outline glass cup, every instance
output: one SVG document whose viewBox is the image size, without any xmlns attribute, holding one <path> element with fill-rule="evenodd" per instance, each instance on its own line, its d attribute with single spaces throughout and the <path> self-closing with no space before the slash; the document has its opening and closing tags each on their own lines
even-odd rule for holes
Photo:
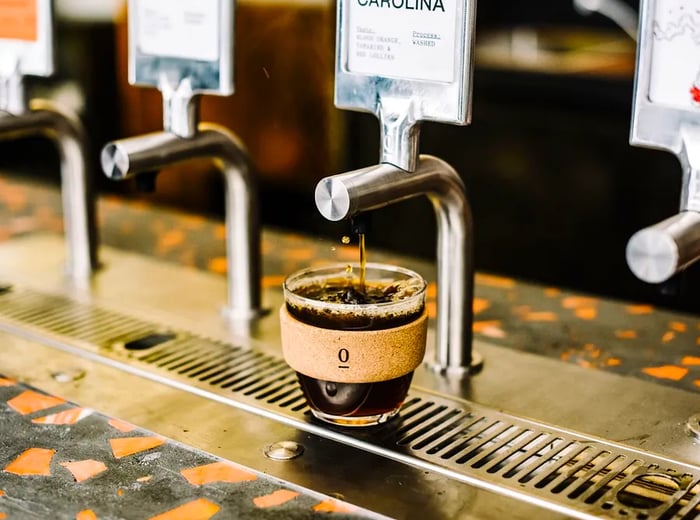
<svg viewBox="0 0 700 520">
<path fill-rule="evenodd" d="M 397 266 L 367 263 L 364 287 L 360 287 L 359 265 L 338 264 L 299 271 L 287 277 L 283 285 L 285 302 L 280 311 L 281 337 L 285 360 L 297 373 L 301 387 L 314 416 L 327 422 L 347 426 L 369 426 L 385 422 L 397 414 L 406 397 L 415 368 L 422 362 L 425 352 L 427 329 L 427 314 L 425 308 L 426 282 L 418 273 Z"/>
</svg>

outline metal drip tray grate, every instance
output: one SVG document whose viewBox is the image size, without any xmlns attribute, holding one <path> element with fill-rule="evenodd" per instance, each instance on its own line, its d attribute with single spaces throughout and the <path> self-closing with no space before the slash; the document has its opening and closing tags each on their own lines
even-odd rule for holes
<svg viewBox="0 0 700 520">
<path fill-rule="evenodd" d="M 129 370 L 292 425 L 296 427 L 479 487 L 533 503 L 578 518 L 688 519 L 700 516 L 700 469 L 586 436 L 501 413 L 478 405 L 413 388 L 397 420 L 370 430 L 347 430 L 322 425 L 312 420 L 294 373 L 282 359 L 158 325 L 60 297 L 44 295 L 24 288 L 0 292 L 0 330 L 41 340 L 56 347 L 103 360 Z"/>
</svg>

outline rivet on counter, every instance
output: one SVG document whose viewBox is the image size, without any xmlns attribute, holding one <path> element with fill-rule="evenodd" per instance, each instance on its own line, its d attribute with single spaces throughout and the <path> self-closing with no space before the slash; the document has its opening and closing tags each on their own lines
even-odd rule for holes
<svg viewBox="0 0 700 520">
<path fill-rule="evenodd" d="M 273 460 L 291 460 L 300 456 L 304 453 L 304 446 L 294 441 L 281 441 L 269 445 L 265 447 L 264 452 L 265 456 Z"/>
<path fill-rule="evenodd" d="M 689 418 L 686 424 L 688 429 L 693 436 L 698 440 L 700 440 L 700 414 L 695 414 Z"/>
</svg>

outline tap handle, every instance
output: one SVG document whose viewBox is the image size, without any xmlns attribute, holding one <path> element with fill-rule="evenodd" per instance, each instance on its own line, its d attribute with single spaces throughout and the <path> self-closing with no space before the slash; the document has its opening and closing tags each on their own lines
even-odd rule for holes
<svg viewBox="0 0 700 520">
<path fill-rule="evenodd" d="M 18 2 L 1 2 L 0 7 L 0 110 L 17 115 L 28 111 L 28 102 L 25 91 L 24 77 L 28 75 L 48 77 L 54 74 L 54 29 L 53 2 L 49 0 L 23 0 Z"/>
<path fill-rule="evenodd" d="M 626 250 L 627 263 L 633 273 L 640 279 L 648 283 L 661 283 L 668 280 L 677 273 L 700 259 L 700 214 L 693 211 L 684 211 L 655 225 L 644 229 L 634 234 L 629 241 Z"/>
<path fill-rule="evenodd" d="M 234 93 L 234 72 L 233 53 L 235 2 L 222 0 L 129 0 L 129 80 L 132 85 L 155 87 L 162 92 L 164 107 L 164 129 L 182 137 L 192 137 L 197 131 L 199 121 L 198 100 L 200 95 L 207 94 L 226 96 Z"/>
</svg>

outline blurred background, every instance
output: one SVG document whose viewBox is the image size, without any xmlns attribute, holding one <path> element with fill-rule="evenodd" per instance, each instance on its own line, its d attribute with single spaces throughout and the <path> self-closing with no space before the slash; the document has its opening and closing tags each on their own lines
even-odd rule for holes
<svg viewBox="0 0 700 520">
<path fill-rule="evenodd" d="M 571 0 L 480 0 L 478 7 L 473 123 L 466 127 L 423 124 L 421 152 L 440 156 L 452 164 L 464 178 L 474 211 L 477 269 L 617 298 L 648 301 L 677 309 L 699 310 L 700 302 L 690 294 L 697 278 L 693 269 L 661 287 L 644 285 L 628 272 L 623 251 L 632 232 L 677 212 L 681 173 L 675 157 L 662 152 L 633 148 L 628 145 L 636 46 L 629 33 L 604 15 L 581 8 L 593 6 L 635 14 L 639 3 L 632 0 L 579 0 L 578 9 Z M 373 164 L 378 158 L 378 124 L 372 115 L 337 111 L 333 106 L 335 3 L 327 0 L 240 0 L 237 7 L 236 58 L 236 94 L 231 98 L 206 98 L 201 118 L 227 125 L 244 140 L 259 171 L 263 224 L 336 239 L 348 231 L 347 224 L 327 223 L 316 213 L 312 188 L 323 176 Z M 125 6 L 121 0 L 58 0 L 58 75 L 51 80 L 32 81 L 32 95 L 57 98 L 82 114 L 91 136 L 95 166 L 101 145 L 110 139 L 161 129 L 161 102 L 158 92 L 128 87 Z M 222 179 L 208 164 L 189 163 L 160 174 L 155 194 L 138 194 L 132 186 L 110 183 L 98 172 L 99 190 L 222 219 Z M 428 200 L 418 199 L 375 212 L 367 244 L 430 260 L 435 250 L 435 222 Z M 44 141 L 1 144 L 3 169 L 58 184 L 56 151 Z"/>
</svg>

